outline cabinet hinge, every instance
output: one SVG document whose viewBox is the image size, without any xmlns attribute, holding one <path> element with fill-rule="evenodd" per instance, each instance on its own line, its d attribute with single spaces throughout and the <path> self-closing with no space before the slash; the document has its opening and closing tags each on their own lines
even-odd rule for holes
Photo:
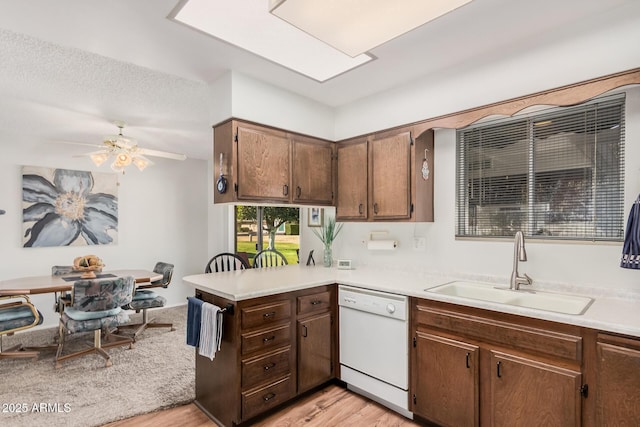
<svg viewBox="0 0 640 427">
<path fill-rule="evenodd" d="M 414 406 L 416 403 L 417 405 L 417 399 L 415 394 L 413 394 L 412 398 Z"/>
<path fill-rule="evenodd" d="M 413 340 L 413 347 L 416 348 L 417 344 L 417 339 L 414 335 Z"/>
<path fill-rule="evenodd" d="M 588 396 L 588 388 L 589 390 L 588 384 L 583 384 L 580 388 L 579 390 L 582 397 L 587 398 Z"/>
</svg>

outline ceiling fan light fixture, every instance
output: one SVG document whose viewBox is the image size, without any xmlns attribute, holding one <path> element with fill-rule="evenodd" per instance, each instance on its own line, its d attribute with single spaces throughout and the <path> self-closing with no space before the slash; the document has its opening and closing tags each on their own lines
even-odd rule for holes
<svg viewBox="0 0 640 427">
<path fill-rule="evenodd" d="M 142 171 L 148 166 L 152 164 L 152 162 L 142 156 L 134 156 L 132 159 L 132 163 L 141 171 Z"/>
<path fill-rule="evenodd" d="M 98 153 L 94 153 L 90 154 L 90 157 L 94 164 L 99 167 L 100 166 L 109 158 L 109 153 L 107 152 L 96 152 Z"/>
<path fill-rule="evenodd" d="M 269 0 L 269 12 L 305 32 L 353 58 L 466 4 L 473 0 L 405 0 L 399 3 L 387 0 Z"/>
</svg>

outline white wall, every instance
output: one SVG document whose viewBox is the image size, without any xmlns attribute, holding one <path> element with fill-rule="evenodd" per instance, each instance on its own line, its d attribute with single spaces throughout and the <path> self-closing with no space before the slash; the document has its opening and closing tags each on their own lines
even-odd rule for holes
<svg viewBox="0 0 640 427">
<path fill-rule="evenodd" d="M 368 265 L 378 267 L 397 267 L 409 270 L 475 274 L 502 278 L 508 280 L 512 267 L 513 241 L 472 241 L 455 239 L 455 130 L 436 130 L 434 167 L 435 219 L 434 223 L 347 223 L 334 245 L 334 257 L 353 258 L 357 265 Z M 638 289 L 639 272 L 619 267 L 622 244 L 593 244 L 543 243 L 527 239 L 528 262 L 521 265 L 520 271 L 525 272 L 539 282 L 556 282 L 583 286 L 622 290 Z M 627 213 L 640 191 L 640 146 L 637 142 L 640 138 L 640 87 L 627 90 L 626 125 L 626 183 L 625 196 Z M 369 231 L 389 230 L 390 236 L 400 241 L 400 247 L 394 251 L 368 251 L 362 242 L 367 240 Z M 412 249 L 413 236 L 425 236 L 427 241 L 426 251 L 420 252 Z"/>
<path fill-rule="evenodd" d="M 107 165 L 97 168 L 86 158 L 73 158 L 74 148 L 12 134 L 0 133 L 0 144 L 3 154 L 0 160 L 0 209 L 5 209 L 7 214 L 0 216 L 0 278 L 4 279 L 28 276 L 49 275 L 53 264 L 69 265 L 77 255 L 95 254 L 104 260 L 107 269 L 120 269 L 135 268 L 152 270 L 157 260 L 175 264 L 174 278 L 168 289 L 159 291 L 167 300 L 168 306 L 184 304 L 186 296 L 192 294 L 192 288 L 182 283 L 181 278 L 186 275 L 201 272 L 206 261 L 207 241 L 207 184 L 209 177 L 206 161 L 190 159 L 182 162 L 154 158 L 154 165 L 141 172 L 134 168 L 119 176 L 118 202 L 119 212 L 118 243 L 111 245 L 39 248 L 22 248 L 22 195 L 21 166 L 26 165 L 106 172 L 112 172 Z M 45 318 L 44 326 L 56 326 L 60 316 L 52 310 L 54 298 L 52 294 L 35 295 L 31 298 Z"/>
</svg>

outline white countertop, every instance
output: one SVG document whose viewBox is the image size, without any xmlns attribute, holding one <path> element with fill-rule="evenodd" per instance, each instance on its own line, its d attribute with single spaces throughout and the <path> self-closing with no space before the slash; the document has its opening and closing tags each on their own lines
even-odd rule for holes
<svg viewBox="0 0 640 427">
<path fill-rule="evenodd" d="M 317 286 L 336 283 L 457 304 L 563 323 L 640 337 L 640 300 L 601 295 L 588 294 L 578 288 L 573 294 L 592 297 L 594 301 L 583 315 L 572 315 L 451 296 L 441 295 L 423 290 L 458 279 L 471 280 L 466 278 L 434 273 L 421 273 L 398 270 L 363 267 L 352 270 L 341 270 L 319 266 L 287 265 L 288 266 L 194 275 L 184 277 L 182 281 L 198 289 L 231 300 L 236 301 L 304 289 Z"/>
</svg>

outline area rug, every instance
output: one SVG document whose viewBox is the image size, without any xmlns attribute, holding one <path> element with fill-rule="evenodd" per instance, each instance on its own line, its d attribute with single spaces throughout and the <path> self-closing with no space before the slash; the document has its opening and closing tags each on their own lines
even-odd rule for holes
<svg viewBox="0 0 640 427">
<path fill-rule="evenodd" d="M 160 322 L 172 322 L 177 330 L 170 332 L 168 328 L 148 329 L 140 335 L 133 349 L 126 347 L 107 349 L 114 366 L 105 369 L 104 359 L 95 354 L 65 361 L 59 370 L 54 367 L 55 352 L 43 352 L 38 359 L 0 359 L 0 425 L 4 427 L 33 427 L 59 425 L 84 427 L 95 426 L 141 414 L 188 403 L 195 399 L 195 350 L 186 345 L 186 305 L 149 311 L 150 317 L 154 317 Z M 53 328 L 18 334 L 12 337 L 4 337 L 3 347 L 7 348 L 18 342 L 29 345 L 50 344 L 58 328 Z M 86 347 L 86 340 L 92 340 L 93 334 L 85 334 L 69 343 L 70 350 Z M 139 321 L 141 314 L 132 314 L 132 321 Z"/>
</svg>

